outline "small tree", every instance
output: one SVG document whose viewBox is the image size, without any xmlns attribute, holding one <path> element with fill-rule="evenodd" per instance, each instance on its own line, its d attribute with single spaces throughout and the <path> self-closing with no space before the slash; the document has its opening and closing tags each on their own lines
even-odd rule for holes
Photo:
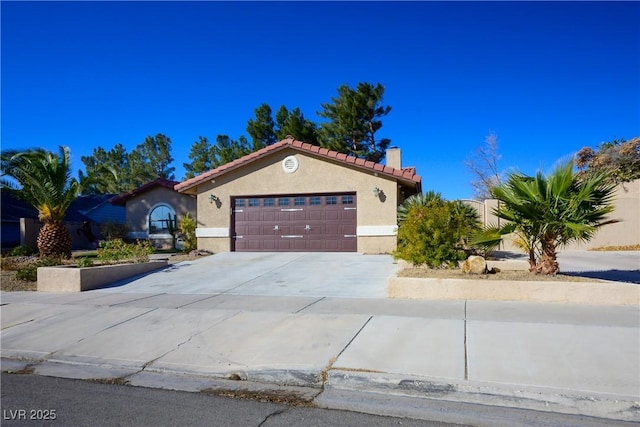
<svg viewBox="0 0 640 427">
<path fill-rule="evenodd" d="M 504 184 L 492 190 L 492 196 L 501 202 L 494 212 L 497 217 L 506 220 L 506 224 L 500 227 L 490 226 L 473 238 L 473 243 L 484 248 L 496 247 L 507 234 L 516 233 L 520 244 L 529 254 L 530 271 L 543 274 L 556 274 L 559 270 L 557 259 L 557 249 L 571 242 L 590 240 L 601 226 L 615 222 L 605 217 L 614 210 L 613 201 L 615 185 L 606 173 L 602 173 L 587 177 L 579 177 L 573 173 L 573 160 L 560 165 L 547 177 L 539 171 L 535 178 L 512 172 Z"/>
<path fill-rule="evenodd" d="M 465 165 L 474 176 L 474 178 L 471 183 L 474 198 L 478 200 L 483 201 L 491 197 L 491 192 L 492 188 L 501 184 L 502 180 L 502 175 L 498 167 L 498 162 L 502 156 L 498 152 L 498 139 L 496 133 L 491 132 L 485 138 L 485 144 L 476 148 L 473 154 L 466 160 Z"/>
<path fill-rule="evenodd" d="M 636 137 L 629 140 L 619 139 L 613 141 L 601 143 L 595 151 L 589 147 L 585 147 L 576 153 L 575 162 L 580 171 L 579 176 L 589 176 L 605 172 L 612 181 L 616 183 L 627 182 L 640 178 L 640 137 Z"/>
</svg>

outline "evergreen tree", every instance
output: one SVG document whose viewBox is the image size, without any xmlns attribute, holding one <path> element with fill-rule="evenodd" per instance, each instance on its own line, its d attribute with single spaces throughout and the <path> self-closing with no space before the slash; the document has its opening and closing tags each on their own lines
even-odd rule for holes
<svg viewBox="0 0 640 427">
<path fill-rule="evenodd" d="M 128 153 L 125 147 L 121 144 L 117 144 L 115 147 L 108 151 L 101 147 L 95 148 L 91 156 L 82 156 L 81 159 L 85 166 L 86 175 L 81 171 L 79 171 L 79 178 L 82 185 L 83 194 L 117 194 L 125 192 L 135 188 L 135 184 L 132 181 L 129 171 Z"/>
<path fill-rule="evenodd" d="M 322 104 L 323 111 L 317 112 L 319 116 L 328 119 L 328 122 L 322 123 L 319 132 L 320 144 L 324 147 L 376 162 L 380 162 L 385 157 L 385 152 L 391 142 L 388 138 L 376 139 L 376 134 L 382 126 L 380 118 L 385 116 L 391 111 L 391 107 L 382 105 L 384 87 L 380 84 L 359 83 L 355 90 L 343 85 L 338 88 L 338 97 L 332 99 L 332 103 Z"/>
<path fill-rule="evenodd" d="M 245 136 L 241 136 L 236 140 L 232 140 L 228 135 L 218 135 L 216 139 L 216 143 L 213 148 L 214 156 L 212 163 L 212 168 L 215 168 L 224 164 L 228 163 L 252 152 L 248 141 Z"/>
<path fill-rule="evenodd" d="M 281 140 L 290 136 L 297 140 L 315 145 L 318 145 L 317 131 L 317 127 L 315 123 L 309 120 L 305 119 L 299 107 L 294 108 L 290 113 L 284 105 L 276 112 L 276 122 L 278 127 L 276 131 L 277 140 Z"/>
<path fill-rule="evenodd" d="M 252 140 L 254 152 L 260 149 L 273 144 L 278 141 L 275 130 L 275 124 L 272 117 L 272 110 L 268 104 L 263 104 L 255 109 L 255 120 L 250 119 L 247 124 L 247 131 Z"/>
<path fill-rule="evenodd" d="M 190 151 L 189 156 L 190 163 L 183 163 L 186 172 L 185 179 L 188 179 L 214 168 L 215 158 L 215 150 L 206 137 L 200 136 L 198 141 L 193 144 Z"/>
</svg>

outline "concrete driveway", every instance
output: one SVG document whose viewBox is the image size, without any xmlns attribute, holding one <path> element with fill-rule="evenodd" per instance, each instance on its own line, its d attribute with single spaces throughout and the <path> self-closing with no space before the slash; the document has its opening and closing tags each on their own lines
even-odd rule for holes
<svg viewBox="0 0 640 427">
<path fill-rule="evenodd" d="M 357 253 L 237 253 L 221 253 L 194 261 L 175 264 L 167 269 L 132 280 L 120 282 L 97 292 L 193 294 L 216 294 L 278 296 L 348 297 L 371 298 L 385 298 L 387 279 L 397 271 L 397 266 L 390 255 L 365 255 Z"/>
</svg>

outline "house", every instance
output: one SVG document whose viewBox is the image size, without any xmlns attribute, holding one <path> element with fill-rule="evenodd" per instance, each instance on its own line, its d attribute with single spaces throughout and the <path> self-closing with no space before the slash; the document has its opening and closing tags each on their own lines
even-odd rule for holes
<svg viewBox="0 0 640 427">
<path fill-rule="evenodd" d="M 184 215 L 189 214 L 194 218 L 196 217 L 196 203 L 195 196 L 179 193 L 173 189 L 178 182 L 159 178 L 140 187 L 112 198 L 110 201 L 113 205 L 125 207 L 125 211 L 127 231 L 127 237 L 133 239 L 150 239 L 154 246 L 168 248 L 173 246 L 172 226 L 176 226 L 175 220 L 179 221 Z"/>
<path fill-rule="evenodd" d="M 198 248 L 214 252 L 235 251 L 348 251 L 367 253 L 389 253 L 395 249 L 397 241 L 397 207 L 408 197 L 421 191 L 421 179 L 413 168 L 402 168 L 400 149 L 394 148 L 387 151 L 386 166 L 298 141 L 290 138 L 281 141 L 174 186 L 179 193 L 197 196 Z"/>
</svg>

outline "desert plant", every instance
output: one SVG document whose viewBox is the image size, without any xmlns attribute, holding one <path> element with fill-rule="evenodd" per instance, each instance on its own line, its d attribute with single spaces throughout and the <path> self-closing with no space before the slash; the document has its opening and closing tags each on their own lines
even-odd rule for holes
<svg viewBox="0 0 640 427">
<path fill-rule="evenodd" d="M 71 159 L 69 147 L 60 146 L 58 155 L 40 148 L 21 152 L 11 150 L 2 152 L 1 160 L 3 177 L 0 185 L 4 191 L 9 191 L 35 207 L 38 211 L 38 219 L 44 223 L 37 237 L 37 245 L 41 257 L 56 256 L 71 257 L 71 235 L 63 224 L 65 213 L 71 203 L 80 193 L 80 184 L 76 179 L 71 177 Z"/>
<path fill-rule="evenodd" d="M 83 257 L 77 260 L 77 265 L 79 268 L 92 267 L 94 264 L 93 260 L 91 258 L 87 257 Z"/>
<path fill-rule="evenodd" d="M 408 200 L 409 206 L 398 230 L 398 247 L 394 253 L 394 257 L 406 260 L 416 265 L 425 264 L 432 268 L 455 267 L 458 261 L 466 258 L 467 254 L 469 237 L 479 226 L 477 214 L 473 208 L 458 202 L 452 202 L 444 200 L 436 193 L 431 192 L 427 198 L 423 197 L 417 198 L 412 201 Z"/>
<path fill-rule="evenodd" d="M 539 172 L 535 178 L 512 172 L 504 184 L 492 190 L 493 197 L 501 202 L 493 213 L 500 218 L 508 221 L 502 227 L 490 226 L 473 238 L 473 243 L 484 248 L 497 246 L 506 234 L 515 233 L 518 238 L 515 242 L 528 252 L 531 272 L 546 274 L 556 274 L 559 270 L 557 259 L 557 248 L 575 241 L 589 241 L 600 227 L 617 221 L 606 219 L 607 214 L 611 213 L 614 208 L 612 203 L 616 184 L 604 172 L 582 178 L 573 173 L 573 162 L 569 161 L 562 164 L 547 176 Z"/>
<path fill-rule="evenodd" d="M 180 232 L 183 236 L 185 241 L 184 250 L 185 252 L 189 252 L 193 250 L 197 249 L 197 243 L 196 232 L 197 224 L 196 220 L 187 213 L 182 218 L 180 222 Z"/>
<path fill-rule="evenodd" d="M 146 262 L 149 260 L 149 256 L 153 251 L 150 241 L 138 241 L 132 244 L 126 243 L 120 239 L 114 239 L 101 242 L 97 252 L 97 256 L 99 261 L 104 264 L 111 264 L 128 261 L 137 262 Z"/>
<path fill-rule="evenodd" d="M 40 267 L 53 266 L 62 265 L 63 263 L 60 257 L 43 257 L 36 262 L 21 268 L 16 271 L 16 278 L 19 280 L 29 281 L 33 282 L 37 281 L 37 269 Z"/>
<path fill-rule="evenodd" d="M 14 248 L 9 252 L 9 256 L 28 256 L 33 255 L 37 253 L 37 250 L 30 246 L 26 245 L 22 245 Z"/>
</svg>

